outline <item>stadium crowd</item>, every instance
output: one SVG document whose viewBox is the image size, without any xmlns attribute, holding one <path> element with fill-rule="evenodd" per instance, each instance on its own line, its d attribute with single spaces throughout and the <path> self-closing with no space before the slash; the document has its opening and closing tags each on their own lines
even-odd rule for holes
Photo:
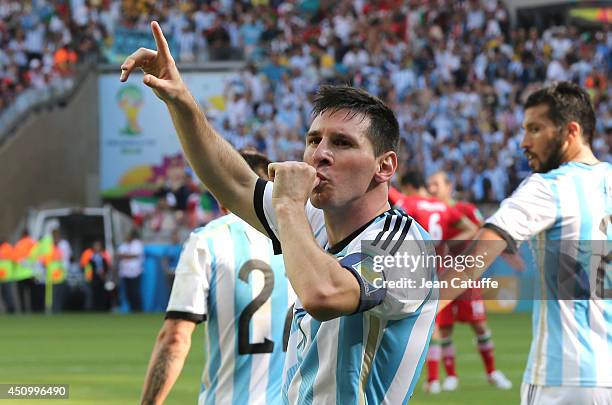
<svg viewBox="0 0 612 405">
<path fill-rule="evenodd" d="M 216 129 L 237 148 L 253 147 L 277 161 L 301 159 L 303 148 L 302 134 L 308 129 L 312 95 L 320 83 L 348 83 L 365 88 L 380 98 L 397 112 L 401 127 L 403 172 L 415 169 L 424 170 L 427 176 L 439 170 L 446 171 L 463 198 L 478 202 L 498 202 L 508 195 L 530 171 L 520 146 L 522 114 L 521 106 L 528 94 L 543 83 L 570 79 L 589 89 L 598 112 L 598 126 L 593 150 L 603 160 L 611 161 L 612 112 L 607 83 L 612 57 L 612 34 L 601 32 L 581 32 L 574 27 L 552 27 L 540 32 L 535 28 L 510 31 L 508 12 L 500 1 L 388 1 L 366 2 L 347 0 L 332 4 L 313 2 L 266 2 L 254 4 L 237 2 L 159 3 L 142 1 L 123 1 L 122 25 L 145 31 L 151 19 L 158 19 L 176 46 L 178 64 L 209 58 L 226 59 L 241 53 L 248 63 L 244 69 L 232 75 L 226 82 L 224 109 L 219 109 L 200 100 Z M 191 229 L 187 223 L 206 223 L 216 212 L 201 208 L 197 180 L 183 174 L 191 172 L 182 159 L 177 165 L 184 168 L 165 180 L 157 196 L 165 196 L 152 214 L 145 217 L 144 235 L 154 239 L 165 238 L 177 229 Z"/>
<path fill-rule="evenodd" d="M 308 19 L 309 14 L 292 7 L 280 6 L 278 24 L 281 32 L 264 51 L 271 55 L 270 61 L 258 67 L 250 66 L 230 81 L 226 111 L 216 116 L 216 127 L 238 147 L 251 145 L 268 152 L 274 160 L 300 159 L 302 145 L 300 138 L 309 122 L 310 96 L 320 82 L 347 83 L 363 87 L 377 95 L 397 112 L 402 129 L 404 170 L 414 166 L 424 168 L 427 175 L 444 168 L 458 186 L 472 200 L 500 202 L 529 171 L 520 146 L 521 104 L 527 94 L 542 83 L 563 80 L 574 80 L 590 90 L 598 110 L 599 120 L 598 134 L 610 136 L 611 120 L 607 81 L 610 63 L 610 36 L 581 34 L 574 28 L 551 28 L 541 33 L 534 29 L 508 32 L 508 14 L 499 1 L 444 2 L 383 2 L 365 3 L 345 1 Z M 601 137 L 596 140 L 595 149 L 603 160 L 609 160 L 608 140 Z"/>
<path fill-rule="evenodd" d="M 611 103 L 607 83 L 612 57 L 612 35 L 607 32 L 581 32 L 575 27 L 552 27 L 540 32 L 537 28 L 510 30 L 508 13 L 501 1 L 382 1 L 368 2 L 347 0 L 339 2 L 232 2 L 160 3 L 141 1 L 124 1 L 125 13 L 122 24 L 146 31 L 150 19 L 158 19 L 176 45 L 178 64 L 205 58 L 228 59 L 240 52 L 249 63 L 245 69 L 231 77 L 227 84 L 225 109 L 221 111 L 209 105 L 207 111 L 219 131 L 237 148 L 251 146 L 269 154 L 273 160 L 301 159 L 303 145 L 301 138 L 309 122 L 310 98 L 320 83 L 348 83 L 365 88 L 393 107 L 398 114 L 402 129 L 404 171 L 419 166 L 428 174 L 445 169 L 466 197 L 479 202 L 500 202 L 529 171 L 520 146 L 521 103 L 534 88 L 553 81 L 572 80 L 589 89 L 596 105 L 599 119 L 594 149 L 602 160 L 610 160 Z"/>
<path fill-rule="evenodd" d="M 309 121 L 310 99 L 319 83 L 351 83 L 377 95 L 397 112 L 402 130 L 404 171 L 418 166 L 430 174 L 441 169 L 447 171 L 464 197 L 476 201 L 500 202 L 529 171 L 520 144 L 521 103 L 533 88 L 557 80 L 572 80 L 589 89 L 597 109 L 599 126 L 593 149 L 600 159 L 611 161 L 612 104 L 607 87 L 612 57 L 612 33 L 605 31 L 580 32 L 576 27 L 552 27 L 541 31 L 536 28 L 510 30 L 509 14 L 500 0 L 438 1 L 359 0 L 327 1 L 208 1 L 84 0 L 68 2 L 60 0 L 34 0 L 30 2 L 0 0 L 0 62 L 3 66 L 0 96 L 0 110 L 27 86 L 45 86 L 57 77 L 71 76 L 76 62 L 85 55 L 99 54 L 112 43 L 116 28 L 147 31 L 150 20 L 158 19 L 174 45 L 178 64 L 213 59 L 244 58 L 249 64 L 228 81 L 224 111 L 205 106 L 217 129 L 238 148 L 251 146 L 267 153 L 274 160 L 301 159 L 303 144 L 301 138 Z"/>
<path fill-rule="evenodd" d="M 78 62 L 97 55 L 100 47 L 109 34 L 107 23 L 115 20 L 109 17 L 112 8 L 102 8 L 102 2 L 96 2 L 52 0 L 35 0 L 29 1 L 1 0 L 0 8 L 0 111 L 16 101 L 17 97 L 27 89 L 43 89 L 52 87 L 72 78 L 75 73 L 75 68 Z"/>
</svg>

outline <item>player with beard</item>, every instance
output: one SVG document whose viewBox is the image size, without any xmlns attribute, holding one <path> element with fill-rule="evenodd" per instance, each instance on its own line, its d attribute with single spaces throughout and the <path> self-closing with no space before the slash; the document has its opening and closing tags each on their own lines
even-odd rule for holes
<svg viewBox="0 0 612 405">
<path fill-rule="evenodd" d="M 478 278 L 495 258 L 505 250 L 516 251 L 520 243 L 529 239 L 540 274 L 534 279 L 533 338 L 521 389 L 521 404 L 612 404 L 612 316 L 612 281 L 609 271 L 612 234 L 612 164 L 598 161 L 591 148 L 596 126 L 595 113 L 587 92 L 573 83 L 561 82 L 531 93 L 525 104 L 523 148 L 533 172 L 485 223 L 467 254 L 484 257 L 484 267 L 469 267 L 462 272 L 451 271 L 443 276 L 442 280 Z M 447 289 L 441 292 L 444 306 L 463 291 Z"/>
</svg>

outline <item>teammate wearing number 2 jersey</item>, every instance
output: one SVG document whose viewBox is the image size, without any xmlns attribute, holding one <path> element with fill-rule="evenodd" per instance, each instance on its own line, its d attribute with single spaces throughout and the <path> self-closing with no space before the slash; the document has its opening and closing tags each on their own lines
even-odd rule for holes
<svg viewBox="0 0 612 405">
<path fill-rule="evenodd" d="M 203 321 L 207 322 L 206 361 L 198 400 L 198 404 L 281 404 L 281 379 L 291 317 L 291 306 L 296 299 L 285 274 L 282 256 L 274 256 L 271 240 L 231 213 L 193 232 L 184 246 L 178 265 L 164 324 L 154 349 L 145 384 L 144 396 L 153 397 L 163 401 L 178 376 L 189 347 L 189 341 L 196 324 Z M 265 177 L 269 160 L 256 152 L 243 152 L 243 157 L 260 176 Z M 164 363 L 174 359 L 176 366 L 164 372 Z"/>
</svg>

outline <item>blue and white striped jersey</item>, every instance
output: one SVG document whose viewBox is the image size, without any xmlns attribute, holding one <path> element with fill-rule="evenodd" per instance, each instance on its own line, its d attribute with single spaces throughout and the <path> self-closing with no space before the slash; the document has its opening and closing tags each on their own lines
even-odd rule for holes
<svg viewBox="0 0 612 405">
<path fill-rule="evenodd" d="M 369 260 L 378 254 L 395 255 L 400 249 L 417 255 L 433 253 L 433 244 L 425 230 L 401 211 L 390 210 L 382 214 L 335 246 L 329 246 L 324 222 L 323 211 L 314 207 L 308 201 L 306 213 L 318 244 L 337 258 L 342 266 L 356 277 L 361 286 L 362 298 L 357 313 L 323 322 L 318 321 L 305 311 L 298 299 L 295 305 L 283 377 L 283 398 L 286 404 L 403 404 L 409 401 L 424 362 L 436 315 L 438 291 L 434 288 L 382 287 L 373 281 L 382 274 L 375 272 Z M 274 243 L 279 248 L 276 217 L 271 202 L 273 183 L 259 180 L 255 190 L 255 210 Z M 382 273 L 385 280 L 415 279 L 418 283 L 435 280 L 435 265 L 421 266 L 411 275 L 406 267 L 401 274 Z M 371 297 L 374 302 L 366 302 L 365 297 Z"/>
<path fill-rule="evenodd" d="M 612 200 L 612 165 L 605 163 L 590 165 L 570 161 L 547 173 L 530 175 L 508 199 L 504 200 L 500 208 L 487 222 L 518 243 L 530 239 L 530 244 L 538 261 L 533 312 L 533 338 L 524 379 L 524 383 L 548 386 L 612 387 L 612 300 L 603 298 L 612 291 L 612 270 L 610 263 Z"/>
<path fill-rule="evenodd" d="M 192 233 L 181 254 L 167 311 L 167 318 L 181 318 L 198 322 L 206 320 L 206 360 L 198 404 L 281 404 L 281 379 L 290 323 L 291 309 L 295 296 L 286 278 L 282 256 L 274 256 L 270 240 L 238 217 L 231 214 L 213 221 Z"/>
</svg>

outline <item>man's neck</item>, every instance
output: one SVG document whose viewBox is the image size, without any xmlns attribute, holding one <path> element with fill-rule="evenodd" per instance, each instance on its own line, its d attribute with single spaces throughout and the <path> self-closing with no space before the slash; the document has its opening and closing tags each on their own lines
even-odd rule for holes
<svg viewBox="0 0 612 405">
<path fill-rule="evenodd" d="M 563 163 L 574 162 L 589 164 L 595 164 L 600 162 L 594 155 L 589 147 L 583 146 L 572 151 L 568 152 L 567 157 L 565 158 Z"/>
<path fill-rule="evenodd" d="M 324 215 L 328 241 L 329 246 L 333 246 L 340 242 L 373 219 L 391 208 L 388 202 L 384 197 L 375 199 L 370 196 L 365 196 L 336 210 L 325 210 Z M 366 197 L 371 201 L 365 201 Z M 388 190 L 384 189 L 386 195 Z M 376 200 L 378 204 L 374 203 Z"/>
</svg>

